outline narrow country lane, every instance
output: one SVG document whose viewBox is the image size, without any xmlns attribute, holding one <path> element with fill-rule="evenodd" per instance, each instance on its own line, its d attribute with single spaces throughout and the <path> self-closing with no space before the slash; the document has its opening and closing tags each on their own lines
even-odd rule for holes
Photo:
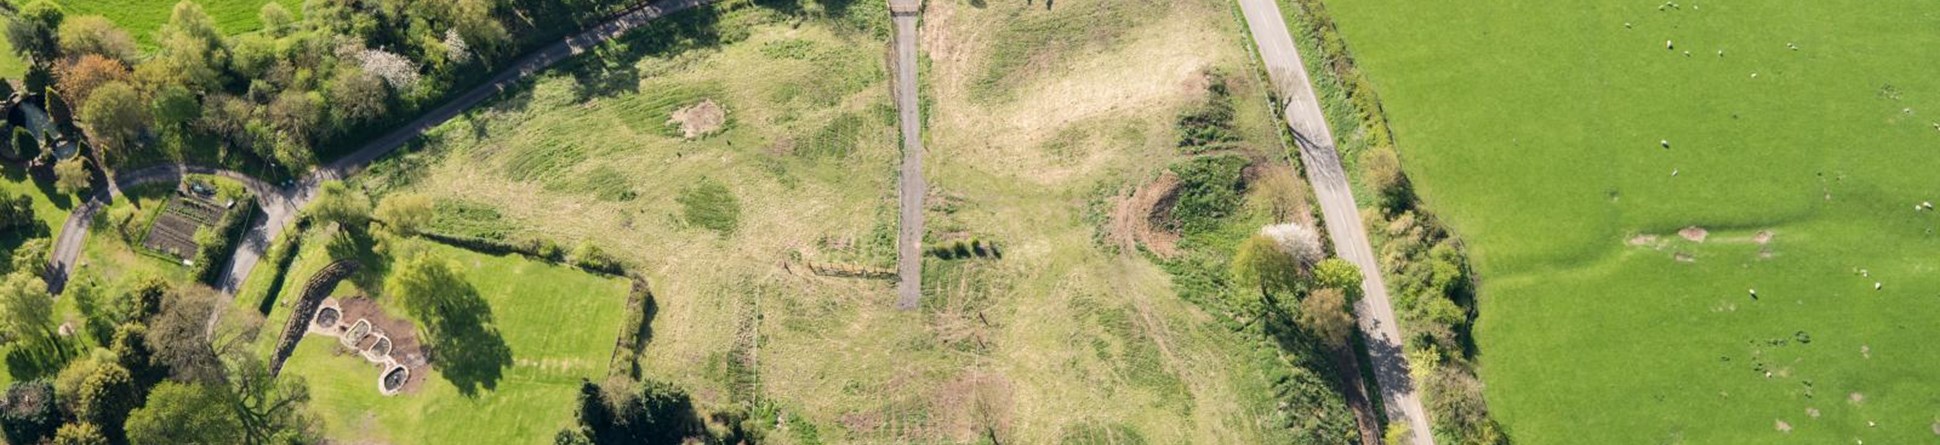
<svg viewBox="0 0 1940 445">
<path fill-rule="evenodd" d="M 116 190 L 146 184 L 178 181 L 184 174 L 209 174 L 240 180 L 250 192 L 259 197 L 265 216 L 255 219 L 231 260 L 217 289 L 231 298 L 270 245 L 294 221 L 298 211 L 313 198 L 322 182 L 347 178 L 361 171 L 371 163 L 405 145 L 422 134 L 553 65 L 669 14 L 707 4 L 712 0 L 665 0 L 621 14 L 592 28 L 527 54 L 486 82 L 456 96 L 342 158 L 316 169 L 288 187 L 278 187 L 234 171 L 178 164 L 147 167 L 115 175 L 114 186 L 100 191 L 75 208 L 56 239 L 47 276 L 50 292 L 58 295 L 63 290 L 81 252 L 95 214 L 115 198 Z"/>
<path fill-rule="evenodd" d="M 1355 307 L 1390 423 L 1405 423 L 1411 432 L 1407 445 L 1433 445 L 1430 424 L 1418 393 L 1411 380 L 1390 298 L 1334 144 L 1334 140 L 1276 0 L 1238 0 L 1275 90 L 1285 101 L 1283 112 L 1294 134 L 1306 172 L 1322 211 L 1326 226 L 1337 255 L 1359 267 L 1363 273 L 1363 297 Z"/>
</svg>

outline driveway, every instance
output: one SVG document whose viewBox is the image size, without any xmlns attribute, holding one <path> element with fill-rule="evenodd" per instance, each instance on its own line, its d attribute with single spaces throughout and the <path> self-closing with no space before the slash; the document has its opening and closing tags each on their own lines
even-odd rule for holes
<svg viewBox="0 0 1940 445">
<path fill-rule="evenodd" d="M 1285 100 L 1283 113 L 1295 137 L 1306 172 L 1322 211 L 1326 228 L 1338 256 L 1358 266 L 1363 273 L 1363 297 L 1355 306 L 1360 328 L 1366 339 L 1376 378 L 1390 423 L 1402 422 L 1410 427 L 1409 445 L 1433 445 L 1431 428 L 1418 392 L 1411 381 L 1391 301 L 1342 166 L 1330 131 L 1276 0 L 1238 0 L 1276 92 Z"/>
</svg>

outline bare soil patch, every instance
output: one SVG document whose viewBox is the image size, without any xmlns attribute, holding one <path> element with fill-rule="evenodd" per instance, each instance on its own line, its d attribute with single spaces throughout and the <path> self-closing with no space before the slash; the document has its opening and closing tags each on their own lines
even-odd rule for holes
<svg viewBox="0 0 1940 445">
<path fill-rule="evenodd" d="M 1708 236 L 1708 231 L 1698 226 L 1692 226 L 1679 230 L 1678 235 L 1690 241 L 1702 243 Z"/>
<path fill-rule="evenodd" d="M 1684 252 L 1676 252 L 1673 257 L 1677 262 L 1693 263 L 1695 262 L 1695 258 L 1692 254 Z"/>
<path fill-rule="evenodd" d="M 1792 426 L 1788 423 L 1782 420 L 1775 420 L 1775 427 L 1779 432 L 1784 433 L 1788 433 L 1792 431 Z"/>
<path fill-rule="evenodd" d="M 1626 241 L 1629 246 L 1648 246 L 1656 244 L 1660 238 L 1656 235 L 1651 235 L 1641 234 L 1632 237 Z"/>
<path fill-rule="evenodd" d="M 380 334 L 389 341 L 389 357 L 399 365 L 410 368 L 409 377 L 398 393 L 403 394 L 413 393 L 422 386 L 426 374 L 423 369 L 428 363 L 416 335 L 415 326 L 411 322 L 387 315 L 376 302 L 369 298 L 360 296 L 341 299 L 335 302 L 341 313 L 340 322 L 332 329 L 340 333 L 348 329 L 357 319 L 368 320 L 373 334 Z M 340 348 L 338 352 L 354 355 L 363 360 L 361 349 L 373 346 L 379 335 L 366 335 L 357 346 L 360 350 Z M 385 367 L 378 372 L 389 372 L 389 368 Z"/>
<path fill-rule="evenodd" d="M 678 124 L 685 139 L 693 139 L 719 131 L 723 128 L 726 121 L 726 110 L 710 98 L 695 104 L 681 108 L 673 112 L 668 124 L 673 125 Z"/>
<path fill-rule="evenodd" d="M 1770 230 L 1763 230 L 1756 233 L 1753 238 L 1754 242 L 1759 245 L 1765 245 L 1771 242 L 1776 235 Z"/>
<path fill-rule="evenodd" d="M 1141 245 L 1161 257 L 1170 257 L 1179 253 L 1176 244 L 1180 238 L 1179 234 L 1163 229 L 1171 208 L 1178 198 L 1179 178 L 1167 170 L 1152 182 L 1140 187 L 1127 196 L 1115 198 L 1116 204 L 1111 214 L 1108 229 L 1109 238 L 1122 248 L 1129 250 Z"/>
</svg>

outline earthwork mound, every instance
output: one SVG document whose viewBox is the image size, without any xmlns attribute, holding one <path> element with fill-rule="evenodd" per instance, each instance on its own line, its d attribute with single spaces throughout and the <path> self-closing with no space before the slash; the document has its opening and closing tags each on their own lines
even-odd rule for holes
<svg viewBox="0 0 1940 445">
<path fill-rule="evenodd" d="M 1180 181 L 1178 177 L 1170 171 L 1166 171 L 1153 181 L 1140 187 L 1127 196 L 1121 196 L 1115 199 L 1115 206 L 1110 216 L 1108 231 L 1111 241 L 1124 249 L 1133 249 L 1140 245 L 1162 257 L 1169 257 L 1177 253 L 1176 244 L 1181 236 L 1165 228 L 1171 226 L 1171 209 L 1178 199 Z"/>
</svg>

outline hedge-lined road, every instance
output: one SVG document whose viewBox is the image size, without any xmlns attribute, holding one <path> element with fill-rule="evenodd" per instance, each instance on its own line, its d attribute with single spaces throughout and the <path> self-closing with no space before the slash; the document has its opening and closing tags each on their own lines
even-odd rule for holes
<svg viewBox="0 0 1940 445">
<path fill-rule="evenodd" d="M 1362 297 L 1355 307 L 1390 423 L 1400 422 L 1408 426 L 1411 436 L 1405 445 L 1433 445 L 1430 425 L 1418 393 L 1411 381 L 1392 305 L 1334 144 L 1334 140 L 1276 0 L 1238 0 L 1276 92 L 1285 100 L 1283 112 L 1294 136 L 1337 255 L 1359 267 L 1363 274 Z"/>
<path fill-rule="evenodd" d="M 412 141 L 424 132 L 449 120 L 550 66 L 666 15 L 709 3 L 710 0 L 665 0 L 617 16 L 594 27 L 528 54 L 484 83 L 465 92 L 357 150 L 306 175 L 289 187 L 278 187 L 234 171 L 177 164 L 143 168 L 115 175 L 114 186 L 104 188 L 75 209 L 64 224 L 51 253 L 47 279 L 51 292 L 58 295 L 62 291 L 80 253 L 95 215 L 119 194 L 119 190 L 145 184 L 177 181 L 185 174 L 210 174 L 239 180 L 259 199 L 266 217 L 255 218 L 217 286 L 224 295 L 233 296 L 273 240 L 294 220 L 298 210 L 312 199 L 322 182 L 346 178 L 361 171 L 371 163 Z"/>
</svg>

